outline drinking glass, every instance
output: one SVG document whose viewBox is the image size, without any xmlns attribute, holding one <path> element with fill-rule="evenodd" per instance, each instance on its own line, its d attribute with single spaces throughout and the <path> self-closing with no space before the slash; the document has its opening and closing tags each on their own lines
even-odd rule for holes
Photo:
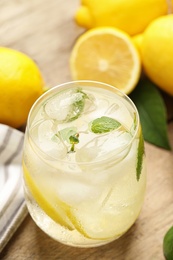
<svg viewBox="0 0 173 260">
<path fill-rule="evenodd" d="M 130 98 L 114 87 L 100 82 L 88 81 L 73 81 L 52 88 L 43 94 L 34 104 L 29 113 L 25 135 L 23 159 L 23 166 L 24 188 L 27 206 L 31 216 L 38 226 L 51 237 L 60 242 L 69 245 L 79 247 L 94 247 L 108 243 L 122 236 L 133 224 L 139 215 L 143 203 L 146 186 L 146 172 L 144 144 L 139 116 L 136 108 Z"/>
</svg>

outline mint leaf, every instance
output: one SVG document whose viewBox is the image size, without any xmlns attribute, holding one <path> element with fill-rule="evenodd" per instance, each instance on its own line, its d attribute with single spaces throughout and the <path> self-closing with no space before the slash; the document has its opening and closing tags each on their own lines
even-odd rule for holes
<svg viewBox="0 0 173 260">
<path fill-rule="evenodd" d="M 75 150 L 74 151 L 75 145 L 76 144 L 80 143 L 79 142 L 79 135 L 77 132 L 76 134 L 69 137 L 70 142 L 71 146 L 70 152 L 74 152 Z"/>
<path fill-rule="evenodd" d="M 162 148 L 169 150 L 171 149 L 170 146 L 168 137 L 166 117 L 166 108 L 164 102 L 160 93 L 156 86 L 148 80 L 146 79 L 142 79 L 139 83 L 133 92 L 131 93 L 130 98 L 132 99 L 136 106 L 139 112 L 142 127 L 143 131 L 144 139 L 148 142 Z"/>
<path fill-rule="evenodd" d="M 138 181 L 139 181 L 142 170 L 143 161 L 144 151 L 144 141 L 143 137 L 142 132 L 140 134 L 138 146 L 137 155 L 137 159 L 136 172 L 136 176 Z"/>
<path fill-rule="evenodd" d="M 77 128 L 75 127 L 67 127 L 69 128 L 65 128 L 59 131 L 59 133 L 61 137 L 63 140 L 69 142 L 67 143 L 71 143 L 70 140 L 70 136 L 72 136 L 76 134 L 77 132 Z"/>
<path fill-rule="evenodd" d="M 173 225 L 167 232 L 164 237 L 163 244 L 163 252 L 166 260 L 173 260 Z"/>
<path fill-rule="evenodd" d="M 109 132 L 114 130 L 121 126 L 121 124 L 116 120 L 112 118 L 104 116 L 101 117 L 94 120 L 90 123 L 90 128 L 93 133 L 100 134 Z"/>
<path fill-rule="evenodd" d="M 71 144 L 78 144 L 79 142 L 78 135 L 72 135 L 72 137 L 71 135 L 69 139 Z"/>
<path fill-rule="evenodd" d="M 65 128 L 59 131 L 55 136 L 60 137 L 61 137 L 63 141 L 65 141 L 70 144 L 71 144 L 71 147 L 69 152 L 74 152 L 75 144 L 78 144 L 79 142 L 79 133 L 77 133 L 77 128 L 75 127 L 67 127 L 69 128 Z"/>
</svg>

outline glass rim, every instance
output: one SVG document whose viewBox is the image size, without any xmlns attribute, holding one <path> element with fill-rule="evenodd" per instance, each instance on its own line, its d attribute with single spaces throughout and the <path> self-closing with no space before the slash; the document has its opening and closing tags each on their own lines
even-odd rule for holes
<svg viewBox="0 0 173 260">
<path fill-rule="evenodd" d="M 134 103 L 130 98 L 129 96 L 124 93 L 119 89 L 113 86 L 106 83 L 97 81 L 89 80 L 76 80 L 72 81 L 68 81 L 64 83 L 59 84 L 53 87 L 52 87 L 42 94 L 33 104 L 29 112 L 27 121 L 26 126 L 26 134 L 29 136 L 33 143 L 41 153 L 45 154 L 48 158 L 53 159 L 59 162 L 71 165 L 77 165 L 75 164 L 82 165 L 101 164 L 105 161 L 111 160 L 111 158 L 115 157 L 116 153 L 116 148 L 114 153 L 104 159 L 100 159 L 95 161 L 87 162 L 72 162 L 61 159 L 56 158 L 49 155 L 39 147 L 35 141 L 34 141 L 32 136 L 30 132 L 30 128 L 32 123 L 31 121 L 31 117 L 34 110 L 42 99 L 44 100 L 44 98 L 50 94 L 50 93 L 59 88 L 64 88 L 64 86 L 66 86 L 76 84 L 84 84 L 82 83 L 92 84 L 93 87 L 97 85 L 103 86 L 104 87 L 102 88 L 107 87 L 107 89 L 111 91 L 111 90 L 118 96 L 122 97 L 126 99 L 133 109 L 136 115 L 136 127 L 132 137 L 130 141 L 125 144 L 121 146 L 122 148 L 121 152 L 123 152 L 127 147 L 131 145 L 134 139 L 135 139 L 139 129 L 140 123 L 139 114 L 137 109 Z M 43 160 L 44 160 L 41 155 L 37 154 Z"/>
</svg>

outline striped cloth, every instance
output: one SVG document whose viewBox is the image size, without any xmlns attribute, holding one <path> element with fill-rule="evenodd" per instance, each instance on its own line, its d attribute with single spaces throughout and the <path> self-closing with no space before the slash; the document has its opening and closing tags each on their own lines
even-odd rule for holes
<svg viewBox="0 0 173 260">
<path fill-rule="evenodd" d="M 27 215 L 27 211 L 24 199 L 22 184 L 21 162 L 22 158 L 22 151 L 24 135 L 23 133 L 6 125 L 0 124 L 0 253 L 4 247 L 12 236 L 23 220 L 26 215 Z"/>
</svg>

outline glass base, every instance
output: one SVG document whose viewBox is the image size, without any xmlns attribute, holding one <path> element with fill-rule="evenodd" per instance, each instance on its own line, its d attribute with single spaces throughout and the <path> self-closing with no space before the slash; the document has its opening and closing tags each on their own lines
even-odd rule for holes
<svg viewBox="0 0 173 260">
<path fill-rule="evenodd" d="M 49 236 L 55 240 L 63 244 L 70 246 L 82 248 L 88 248 L 101 246 L 109 243 L 117 239 L 123 235 L 127 230 L 120 234 L 108 240 L 102 240 L 90 239 L 85 237 L 76 230 L 67 230 L 69 229 L 63 227 L 51 219 L 39 206 L 33 199 L 27 191 L 27 195 L 25 192 L 26 203 L 30 214 L 32 218 L 39 228 Z"/>
</svg>

